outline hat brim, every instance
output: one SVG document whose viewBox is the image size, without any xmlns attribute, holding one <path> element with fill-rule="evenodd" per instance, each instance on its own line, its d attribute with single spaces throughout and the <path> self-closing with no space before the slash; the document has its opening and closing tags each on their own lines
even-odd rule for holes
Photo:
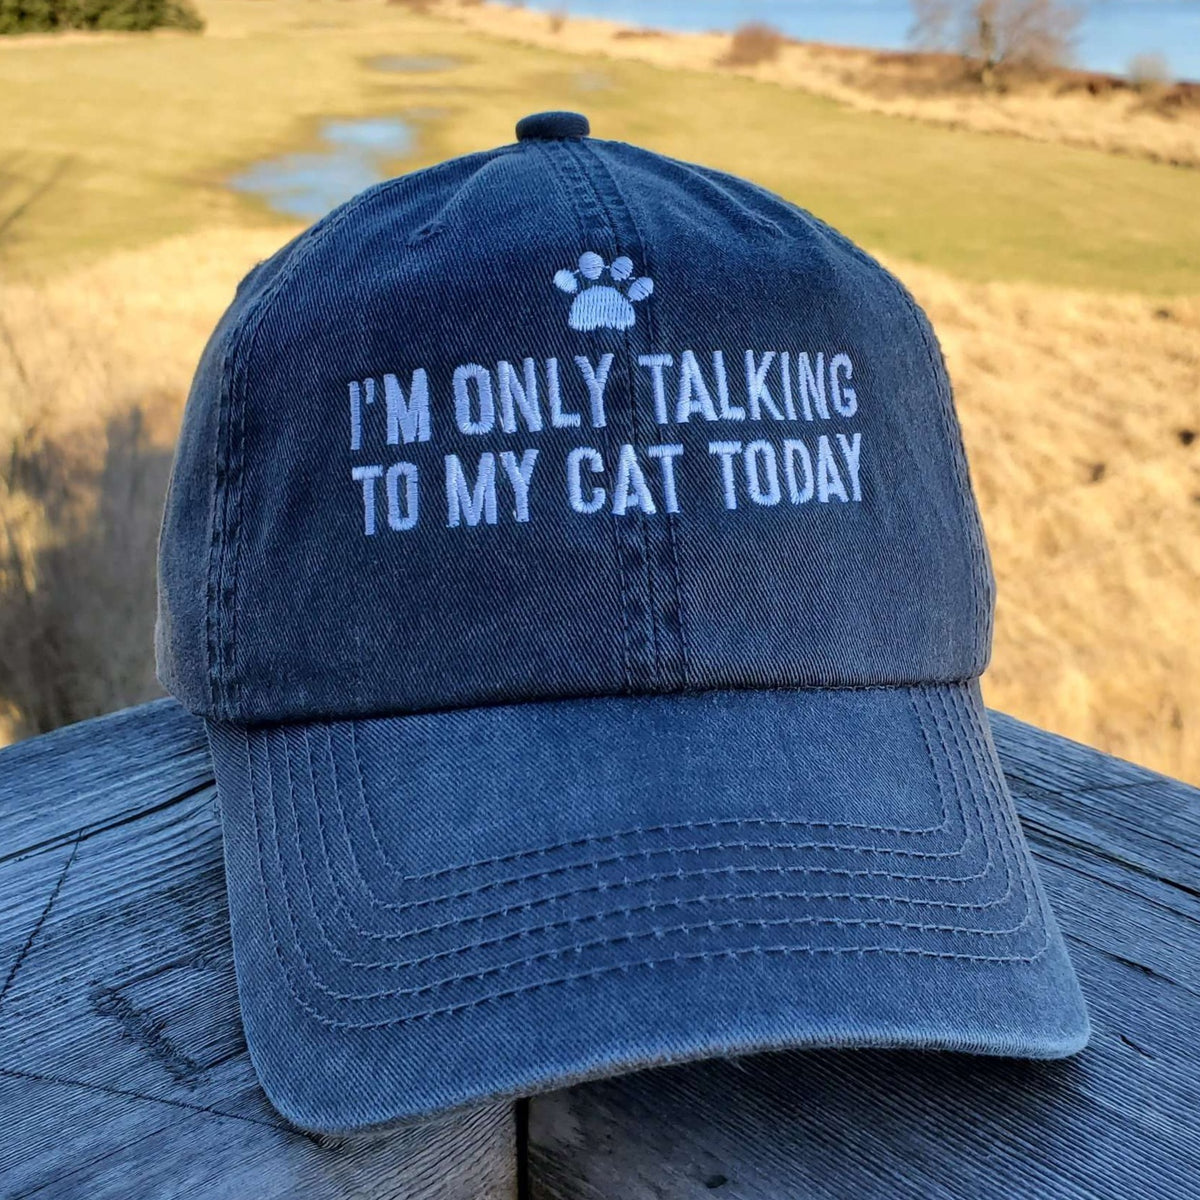
<svg viewBox="0 0 1200 1200">
<path fill-rule="evenodd" d="M 1068 1056 L 1087 1042 L 1088 1020 L 1062 940 L 1042 893 L 994 752 L 976 684 L 917 687 L 754 691 L 567 700 L 321 724 L 209 728 L 222 811 L 237 973 L 247 1043 L 267 1096 L 289 1121 L 308 1130 L 338 1134 L 660 1064 L 788 1047 L 914 1047 L 1040 1058 Z"/>
</svg>

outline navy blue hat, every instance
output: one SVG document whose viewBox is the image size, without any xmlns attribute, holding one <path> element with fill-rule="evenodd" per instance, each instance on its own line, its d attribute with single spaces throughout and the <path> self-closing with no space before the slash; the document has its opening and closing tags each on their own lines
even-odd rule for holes
<svg viewBox="0 0 1200 1200">
<path fill-rule="evenodd" d="M 901 285 L 861 250 L 811 215 L 747 182 L 620 143 L 590 139 L 578 114 L 541 114 L 521 122 L 519 142 L 381 183 L 334 211 L 249 273 L 205 350 L 188 402 L 161 538 L 158 650 L 161 681 L 208 723 L 222 813 L 240 999 L 249 1047 L 268 1097 L 298 1127 L 343 1132 L 656 1064 L 799 1045 L 918 1047 L 1049 1058 L 1080 1050 L 1089 1034 L 1085 1009 L 997 765 L 977 682 L 990 653 L 994 588 L 945 369 L 929 324 Z"/>
</svg>

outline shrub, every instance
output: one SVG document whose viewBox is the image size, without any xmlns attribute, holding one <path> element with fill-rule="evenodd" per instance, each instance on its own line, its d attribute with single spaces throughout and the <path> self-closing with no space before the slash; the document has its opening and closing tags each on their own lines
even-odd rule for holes
<svg viewBox="0 0 1200 1200">
<path fill-rule="evenodd" d="M 53 0 L 0 0 L 0 35 L 24 32 L 39 32 L 53 30 L 56 26 Z"/>
<path fill-rule="evenodd" d="M 1166 88 L 1171 82 L 1171 75 L 1167 61 L 1162 54 L 1154 52 L 1138 53 L 1130 59 L 1127 72 L 1130 82 L 1140 90 L 1152 90 Z"/>
<path fill-rule="evenodd" d="M 784 36 L 771 25 L 756 22 L 742 25 L 733 32 L 727 53 L 717 61 L 720 66 L 751 66 L 777 59 L 785 41 Z"/>
<path fill-rule="evenodd" d="M 166 27 L 198 32 L 204 28 L 204 22 L 189 0 L 0 0 L 0 34 L 9 34 L 76 29 L 133 32 Z"/>
</svg>

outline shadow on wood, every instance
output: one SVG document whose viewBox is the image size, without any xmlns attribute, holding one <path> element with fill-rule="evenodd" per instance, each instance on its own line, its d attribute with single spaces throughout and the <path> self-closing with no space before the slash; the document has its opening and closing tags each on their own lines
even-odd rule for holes
<svg viewBox="0 0 1200 1200">
<path fill-rule="evenodd" d="M 364 1142 L 324 1143 L 289 1128 L 270 1107 L 257 1084 L 242 1036 L 232 961 L 218 816 L 203 726 L 170 700 L 68 728 L 0 752 L 0 963 L 0 1195 L 133 1200 L 174 1196 L 260 1200 L 270 1197 L 392 1197 L 416 1200 L 497 1200 L 515 1193 L 515 1140 L 511 1106 L 504 1104 Z"/>
</svg>

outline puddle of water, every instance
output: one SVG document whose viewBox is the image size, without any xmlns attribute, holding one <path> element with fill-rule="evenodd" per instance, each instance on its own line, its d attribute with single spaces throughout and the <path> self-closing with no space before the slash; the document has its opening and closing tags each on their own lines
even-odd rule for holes
<svg viewBox="0 0 1200 1200">
<path fill-rule="evenodd" d="M 280 214 L 313 220 L 386 176 L 385 162 L 411 152 L 414 140 L 412 127 L 404 120 L 395 117 L 328 120 L 321 124 L 319 135 L 326 148 L 319 151 L 287 154 L 261 161 L 231 179 L 232 189 L 259 197 Z"/>
<path fill-rule="evenodd" d="M 375 56 L 367 60 L 366 65 L 371 69 L 388 72 L 403 73 L 422 73 L 446 70 L 458 65 L 460 60 L 452 56 L 444 55 L 411 55 L 391 54 Z"/>
<path fill-rule="evenodd" d="M 396 117 L 379 117 L 347 120 L 328 120 L 321 126 L 321 138 L 337 148 L 358 152 L 398 156 L 411 151 L 413 140 L 411 125 L 406 121 Z"/>
</svg>

